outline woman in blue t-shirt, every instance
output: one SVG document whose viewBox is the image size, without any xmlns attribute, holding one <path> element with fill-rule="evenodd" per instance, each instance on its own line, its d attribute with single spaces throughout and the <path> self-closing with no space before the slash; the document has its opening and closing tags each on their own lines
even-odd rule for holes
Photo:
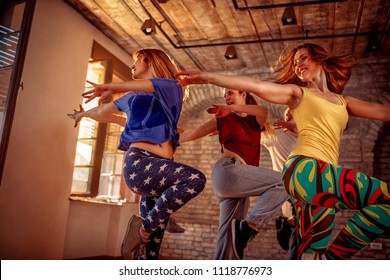
<svg viewBox="0 0 390 280">
<path fill-rule="evenodd" d="M 182 108 L 182 103 L 185 98 L 182 86 L 177 85 L 178 80 L 174 76 L 179 70 L 164 51 L 156 49 L 140 49 L 133 54 L 134 62 L 131 68 L 133 80 L 119 83 L 97 84 L 92 83 L 93 89 L 82 94 L 87 102 L 99 96 L 99 106 L 87 111 L 81 109 L 68 116 L 75 120 L 75 127 L 83 117 L 88 117 L 101 122 L 115 122 L 125 127 L 120 139 L 118 149 L 127 151 L 124 162 L 123 175 L 129 189 L 135 193 L 141 195 L 140 208 L 141 217 L 133 216 L 130 221 L 122 247 L 122 253 L 125 258 L 158 259 L 161 243 L 170 215 L 175 212 L 200 193 L 204 188 L 206 179 L 203 173 L 189 166 L 173 161 L 173 154 L 179 145 L 179 137 L 177 125 Z M 123 96 L 113 102 L 101 103 L 110 99 L 113 93 L 128 92 Z M 118 116 L 119 112 L 125 112 L 128 118 Z"/>
</svg>

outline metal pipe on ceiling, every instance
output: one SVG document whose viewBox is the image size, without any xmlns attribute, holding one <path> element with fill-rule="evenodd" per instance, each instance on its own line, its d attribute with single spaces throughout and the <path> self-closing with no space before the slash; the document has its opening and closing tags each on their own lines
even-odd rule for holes
<svg viewBox="0 0 390 280">
<path fill-rule="evenodd" d="M 261 5 L 253 6 L 239 7 L 237 3 L 237 0 L 232 0 L 234 6 L 236 10 L 244 11 L 249 10 L 261 9 L 278 8 L 284 7 L 299 6 L 307 5 L 322 4 L 332 3 L 341 2 L 345 2 L 349 0 L 321 0 L 307 1 L 301 2 L 285 3 L 275 4 Z"/>
<path fill-rule="evenodd" d="M 232 45 L 245 44 L 264 43 L 268 43 L 288 41 L 300 41 L 304 40 L 325 39 L 348 37 L 356 37 L 363 36 L 380 35 L 384 37 L 385 34 L 389 34 L 389 32 L 385 30 L 381 32 L 367 32 L 359 33 L 359 32 L 343 34 L 319 35 L 313 36 L 309 36 L 306 34 L 305 36 L 285 38 L 261 39 L 256 40 L 236 41 L 237 42 L 232 41 L 220 43 L 195 44 L 193 45 L 183 45 L 183 41 L 179 38 L 180 42 L 176 45 L 169 36 L 163 29 L 160 24 L 157 24 L 157 28 L 160 30 L 163 35 L 170 43 L 175 49 L 184 49 L 204 47 L 221 46 Z M 257 6 L 242 8 L 238 7 L 237 0 L 232 0 L 234 5 L 240 10 L 272 8 L 291 6 L 311 5 L 316 4 L 320 4 L 340 2 L 344 2 L 349 0 L 327 0 L 323 1 L 319 0 L 311 1 L 278 4 L 270 5 Z M 177 31 L 177 29 L 171 26 L 173 23 L 167 18 L 166 14 L 161 11 L 161 9 L 158 9 L 161 15 L 164 19 L 171 27 L 173 30 Z M 141 6 L 150 18 L 156 22 L 156 21 L 148 11 L 141 1 L 139 1 Z M 153 3 L 157 9 L 158 5 L 152 0 L 152 4 Z M 195 60 L 194 62 L 198 64 Z"/>
<path fill-rule="evenodd" d="M 182 45 L 178 46 L 173 44 L 173 47 L 177 49 L 194 48 L 204 47 L 221 46 L 232 45 L 245 44 L 264 43 L 268 43 L 288 41 L 314 40 L 315 39 L 327 39 L 334 38 L 353 37 L 365 36 L 376 35 L 380 35 L 384 36 L 386 34 L 390 34 L 390 32 L 386 31 L 384 32 L 370 32 L 354 33 L 338 34 L 326 35 L 306 36 L 296 37 L 282 38 L 264 39 L 254 40 L 231 42 L 216 43 L 212 43 L 192 45 Z"/>
</svg>

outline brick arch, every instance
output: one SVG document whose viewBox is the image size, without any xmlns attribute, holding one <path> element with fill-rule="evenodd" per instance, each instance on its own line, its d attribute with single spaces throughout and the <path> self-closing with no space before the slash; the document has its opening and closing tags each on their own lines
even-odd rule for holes
<svg viewBox="0 0 390 280">
<path fill-rule="evenodd" d="M 196 85 L 190 87 L 190 93 L 189 97 L 183 105 L 183 111 L 182 109 L 181 119 L 185 120 L 190 121 L 194 116 L 206 111 L 206 109 L 214 104 L 223 104 L 224 102 L 222 88 L 217 86 L 209 85 Z"/>
</svg>

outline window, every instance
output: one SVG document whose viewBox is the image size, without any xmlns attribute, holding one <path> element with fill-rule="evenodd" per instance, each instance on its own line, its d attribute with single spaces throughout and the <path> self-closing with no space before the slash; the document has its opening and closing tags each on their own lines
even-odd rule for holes
<svg viewBox="0 0 390 280">
<path fill-rule="evenodd" d="M 83 118 L 79 124 L 79 130 L 74 167 L 72 189 L 72 199 L 82 199 L 87 201 L 113 203 L 119 204 L 125 201 L 137 201 L 137 196 L 130 192 L 127 188 L 123 179 L 122 172 L 123 162 L 125 153 L 117 149 L 117 147 L 123 128 L 117 124 L 111 124 L 100 123 L 88 118 Z M 92 60 L 88 66 L 87 80 L 97 83 L 118 82 L 126 80 L 122 76 L 115 72 L 115 66 L 112 58 L 101 60 Z M 84 110 L 88 110 L 99 105 L 97 99 L 83 105 Z M 86 82 L 86 90 L 91 89 L 90 85 Z M 114 100 L 120 96 L 113 96 Z M 125 68 L 131 73 L 130 68 Z"/>
<path fill-rule="evenodd" d="M 10 0 L 6 1 L 0 1 L 0 156 L 0 184 L 6 157 L 9 139 L 11 132 L 12 125 L 17 96 L 22 87 L 21 79 L 30 30 L 36 1 L 35 0 L 25 1 L 19 1 Z"/>
<path fill-rule="evenodd" d="M 117 124 L 108 124 L 105 144 L 101 169 L 99 188 L 99 197 L 114 200 L 119 200 L 123 195 L 122 187 L 125 188 L 125 184 L 123 180 L 122 174 L 122 170 L 124 158 L 124 152 L 117 149 L 117 145 L 119 142 L 119 138 L 123 128 Z"/>
</svg>

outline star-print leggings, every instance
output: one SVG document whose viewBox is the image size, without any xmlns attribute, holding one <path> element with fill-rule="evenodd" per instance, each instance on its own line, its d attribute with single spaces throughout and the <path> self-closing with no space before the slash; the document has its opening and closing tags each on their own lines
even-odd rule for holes
<svg viewBox="0 0 390 280">
<path fill-rule="evenodd" d="M 296 155 L 286 161 L 283 172 L 283 178 L 286 190 L 296 202 L 295 207 L 298 218 L 297 235 L 298 239 L 298 254 L 316 252 L 328 259 L 349 259 L 376 238 L 390 228 L 390 188 L 387 183 L 354 170 L 331 164 L 314 158 Z M 332 243 L 328 247 L 333 227 L 335 209 L 354 209 L 359 210 L 349 221 Z"/>
<path fill-rule="evenodd" d="M 141 258 L 148 259 L 158 259 L 161 244 L 164 234 L 166 225 L 169 219 L 170 215 L 179 209 L 202 192 L 206 183 L 206 179 L 203 173 L 191 167 L 156 155 L 141 149 L 130 147 L 126 154 L 123 172 L 126 183 L 130 190 L 135 193 L 141 195 L 140 208 L 140 214 L 143 219 L 143 228 L 148 232 L 152 232 L 146 245 L 146 256 L 141 256 Z"/>
</svg>

